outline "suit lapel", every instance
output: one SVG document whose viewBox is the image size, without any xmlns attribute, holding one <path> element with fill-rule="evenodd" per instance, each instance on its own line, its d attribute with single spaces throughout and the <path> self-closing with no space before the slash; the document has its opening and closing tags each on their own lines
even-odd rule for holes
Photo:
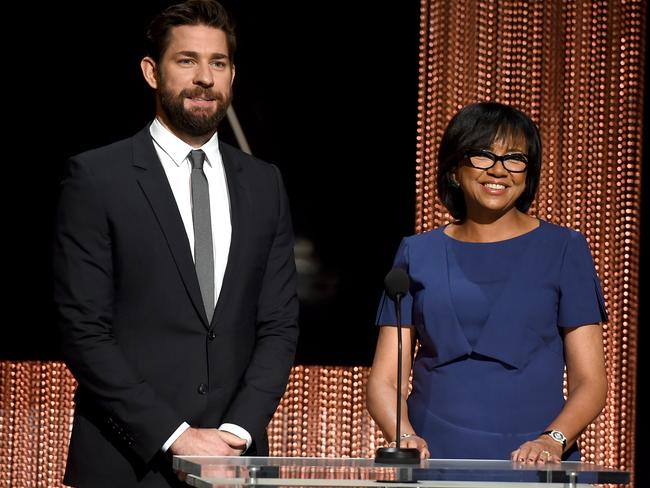
<svg viewBox="0 0 650 488">
<path fill-rule="evenodd" d="M 229 195 L 232 232 L 227 264 L 221 289 L 213 318 L 213 324 L 219 322 L 229 301 L 229 296 L 237 279 L 237 272 L 242 269 L 239 263 L 244 253 L 243 248 L 246 241 L 245 237 L 248 212 L 249 208 L 248 193 L 243 183 L 243 171 L 237 153 L 229 146 L 220 142 L 220 151 L 224 167 Z"/>
<path fill-rule="evenodd" d="M 203 305 L 199 286 L 187 236 L 174 196 L 163 168 L 155 151 L 149 130 L 149 125 L 133 137 L 133 164 L 137 169 L 137 180 L 152 208 L 162 230 L 187 292 L 195 309 L 202 319 L 204 326 L 209 326 Z"/>
</svg>

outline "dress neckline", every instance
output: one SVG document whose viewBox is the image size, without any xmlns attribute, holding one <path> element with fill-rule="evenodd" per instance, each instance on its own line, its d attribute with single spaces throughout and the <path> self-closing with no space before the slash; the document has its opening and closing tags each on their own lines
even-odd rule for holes
<svg viewBox="0 0 650 488">
<path fill-rule="evenodd" d="M 512 242 L 529 236 L 540 230 L 545 223 L 542 219 L 537 219 L 538 225 L 534 228 L 526 232 L 516 236 L 510 238 L 497 241 L 485 242 L 466 241 L 458 239 L 448 235 L 443 231 L 451 224 L 446 224 L 441 231 L 442 235 L 451 242 L 458 243 L 462 245 L 473 245 L 482 246 L 498 244 L 502 244 Z"/>
</svg>

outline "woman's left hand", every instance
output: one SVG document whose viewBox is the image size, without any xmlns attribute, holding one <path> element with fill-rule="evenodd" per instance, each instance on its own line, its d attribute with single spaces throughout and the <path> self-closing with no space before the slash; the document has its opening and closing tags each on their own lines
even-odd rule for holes
<svg viewBox="0 0 650 488">
<path fill-rule="evenodd" d="M 525 442 L 517 449 L 511 453 L 511 461 L 530 464 L 537 463 L 543 464 L 548 463 L 556 463 L 561 461 L 562 449 L 562 445 L 552 439 L 548 436 L 541 436 L 534 440 Z"/>
</svg>

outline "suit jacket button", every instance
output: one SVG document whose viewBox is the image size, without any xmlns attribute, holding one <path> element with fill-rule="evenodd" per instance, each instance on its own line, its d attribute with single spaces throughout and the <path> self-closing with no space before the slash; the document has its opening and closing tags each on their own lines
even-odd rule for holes
<svg viewBox="0 0 650 488">
<path fill-rule="evenodd" d="M 209 341 L 213 341 L 216 337 L 216 333 L 214 331 L 210 331 L 208 335 L 208 337 Z"/>
<path fill-rule="evenodd" d="M 204 395 L 208 392 L 208 388 L 206 384 L 202 383 L 198 385 L 198 392 L 199 394 Z"/>
</svg>

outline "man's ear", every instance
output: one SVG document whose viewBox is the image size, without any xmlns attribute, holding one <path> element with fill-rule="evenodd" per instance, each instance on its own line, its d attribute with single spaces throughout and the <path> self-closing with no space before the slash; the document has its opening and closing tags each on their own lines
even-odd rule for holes
<svg viewBox="0 0 650 488">
<path fill-rule="evenodd" d="M 154 89 L 158 89 L 157 70 L 157 64 L 151 57 L 147 56 L 142 59 L 140 65 L 145 80 L 150 87 Z"/>
</svg>

